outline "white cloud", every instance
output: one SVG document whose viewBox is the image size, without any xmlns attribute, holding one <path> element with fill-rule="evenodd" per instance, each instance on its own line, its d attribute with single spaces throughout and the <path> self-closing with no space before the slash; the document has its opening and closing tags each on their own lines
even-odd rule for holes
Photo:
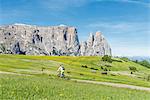
<svg viewBox="0 0 150 100">
<path fill-rule="evenodd" d="M 142 5 L 148 7 L 150 7 L 150 2 L 145 2 L 141 0 L 120 0 L 121 1 L 124 2 L 137 4 Z M 118 1 L 119 1 L 119 0 L 116 0 Z"/>
<path fill-rule="evenodd" d="M 43 1 L 39 0 L 38 1 L 40 5 L 41 3 L 43 7 L 48 8 L 48 9 L 54 11 L 52 10 L 57 11 L 61 11 L 67 9 L 69 9 L 71 7 L 79 7 L 83 6 L 92 2 L 110 2 L 108 1 L 114 2 L 118 2 L 129 3 L 141 5 L 146 7 L 150 7 L 150 2 L 146 2 L 142 1 L 138 0 L 140 1 L 136 0 L 41 0 Z"/>
<path fill-rule="evenodd" d="M 116 32 L 117 34 L 117 32 L 121 33 L 130 32 L 135 32 L 144 31 L 148 33 L 150 30 L 150 23 L 146 22 L 95 22 L 97 23 L 92 23 L 86 26 L 87 27 L 97 28 L 105 30 L 112 32 Z"/>
<path fill-rule="evenodd" d="M 86 1 L 88 0 L 42 0 L 42 2 L 40 1 L 38 2 L 44 6 L 42 7 L 45 7 L 49 9 L 49 10 L 60 11 L 64 10 L 68 8 L 69 9 L 71 7 L 79 7 L 84 5 L 90 2 L 92 0 Z"/>
<path fill-rule="evenodd" d="M 149 7 L 150 9 L 150 1 L 148 2 L 143 1 L 145 0 L 95 0 L 99 2 L 109 1 L 114 2 L 118 2 L 129 3 L 141 5 L 147 7 Z"/>
</svg>

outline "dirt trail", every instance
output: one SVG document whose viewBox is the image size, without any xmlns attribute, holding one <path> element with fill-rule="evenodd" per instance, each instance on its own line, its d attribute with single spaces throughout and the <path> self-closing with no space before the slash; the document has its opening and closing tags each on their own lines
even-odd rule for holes
<svg viewBox="0 0 150 100">
<path fill-rule="evenodd" d="M 9 72 L 0 71 L 0 74 L 7 74 L 20 75 L 26 76 L 30 76 L 32 75 L 22 74 L 17 73 Z"/>
<path fill-rule="evenodd" d="M 124 84 L 115 83 L 107 82 L 100 82 L 96 81 L 84 80 L 74 79 L 70 79 L 73 81 L 84 83 L 89 83 L 102 85 L 113 86 L 111 87 L 125 88 L 139 90 L 149 91 L 150 93 L 150 88 L 146 87 L 137 86 Z M 22 74 L 17 73 L 9 72 L 0 71 L 0 74 L 10 74 L 21 75 L 26 76 L 30 76 L 32 75 Z"/>
<path fill-rule="evenodd" d="M 112 87 L 125 88 L 131 89 L 140 90 L 149 91 L 150 93 L 150 88 L 146 87 L 137 86 L 124 84 L 115 83 L 105 82 L 92 81 L 86 80 L 72 79 L 70 80 L 83 83 L 90 83 L 103 85 L 112 86 Z"/>
</svg>

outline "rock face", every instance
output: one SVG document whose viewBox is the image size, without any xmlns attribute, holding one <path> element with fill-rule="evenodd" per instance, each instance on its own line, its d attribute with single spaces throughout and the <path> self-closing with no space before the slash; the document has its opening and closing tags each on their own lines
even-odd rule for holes
<svg viewBox="0 0 150 100">
<path fill-rule="evenodd" d="M 3 54 L 16 54 L 35 55 L 62 55 L 87 56 L 107 55 L 111 55 L 111 50 L 107 42 L 101 34 L 102 33 L 97 32 L 95 36 L 91 35 L 87 41 L 80 44 L 78 39 L 77 30 L 75 27 L 61 26 L 56 26 L 42 27 L 30 25 L 20 24 L 12 24 L 14 25 L 2 26 L 0 28 L 0 53 Z"/>
<path fill-rule="evenodd" d="M 95 37 L 91 32 L 89 39 L 86 41 L 81 43 L 80 50 L 80 54 L 83 56 L 95 56 L 102 55 L 100 56 L 107 55 L 111 55 L 111 49 L 109 45 L 104 37 L 100 32 L 96 32 Z"/>
</svg>

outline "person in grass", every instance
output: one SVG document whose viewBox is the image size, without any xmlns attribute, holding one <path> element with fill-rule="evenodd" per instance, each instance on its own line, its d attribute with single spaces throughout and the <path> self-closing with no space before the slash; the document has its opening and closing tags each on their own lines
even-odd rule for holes
<svg viewBox="0 0 150 100">
<path fill-rule="evenodd" d="M 65 69 L 63 65 L 61 64 L 58 69 L 58 71 L 57 69 L 58 75 L 59 77 L 64 78 L 65 75 L 64 74 Z"/>
</svg>

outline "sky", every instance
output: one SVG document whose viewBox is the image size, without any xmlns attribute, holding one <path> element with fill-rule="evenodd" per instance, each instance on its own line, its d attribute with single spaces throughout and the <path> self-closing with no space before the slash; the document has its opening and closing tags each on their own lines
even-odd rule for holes
<svg viewBox="0 0 150 100">
<path fill-rule="evenodd" d="M 75 26 L 78 30 L 79 41 L 84 41 L 88 39 L 90 33 L 95 34 L 96 31 L 100 31 L 105 37 L 110 45 L 112 49 L 112 54 L 115 56 L 150 56 L 150 0 L 0 0 L 0 25 L 6 25 L 16 23 L 21 23 L 34 25 L 45 26 L 53 26 L 62 24 L 70 26 Z"/>
</svg>

